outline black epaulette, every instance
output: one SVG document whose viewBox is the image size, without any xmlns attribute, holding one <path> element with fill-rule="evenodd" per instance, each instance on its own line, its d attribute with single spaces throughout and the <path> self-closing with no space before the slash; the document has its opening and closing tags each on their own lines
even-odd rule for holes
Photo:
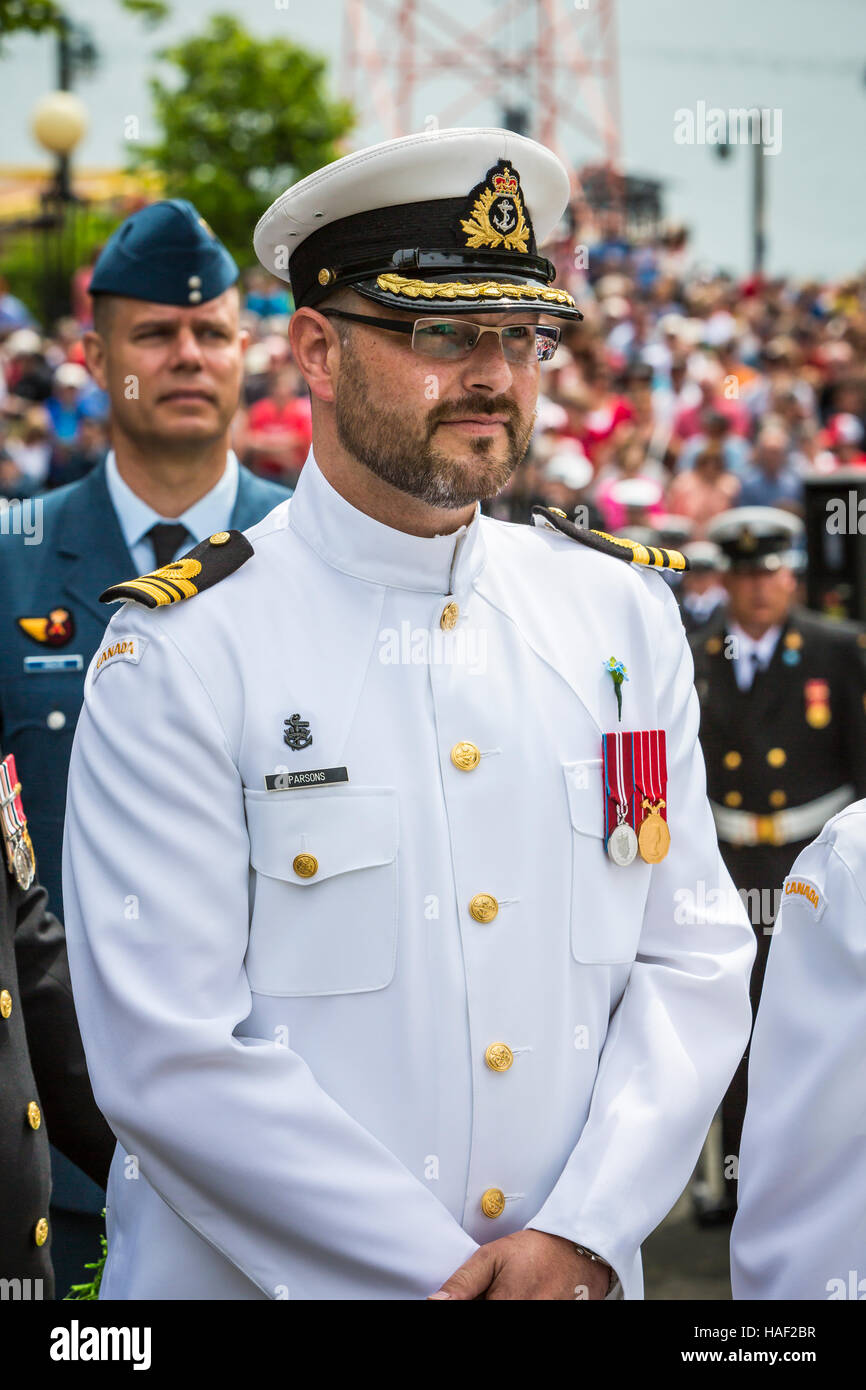
<svg viewBox="0 0 866 1390">
<path fill-rule="evenodd" d="M 111 586 L 100 595 L 100 601 L 107 603 L 122 600 L 131 600 L 152 609 L 190 598 L 214 585 L 244 564 L 254 553 L 254 548 L 240 530 L 217 532 L 194 547 L 182 557 L 150 573 Z"/>
<path fill-rule="evenodd" d="M 646 545 L 626 538 L 613 537 L 601 531 L 577 527 L 560 509 L 537 505 L 532 508 L 532 525 L 547 525 L 572 539 L 601 552 L 619 559 L 655 568 L 668 568 L 678 571 L 684 571 L 690 568 L 688 559 L 679 551 Z"/>
</svg>

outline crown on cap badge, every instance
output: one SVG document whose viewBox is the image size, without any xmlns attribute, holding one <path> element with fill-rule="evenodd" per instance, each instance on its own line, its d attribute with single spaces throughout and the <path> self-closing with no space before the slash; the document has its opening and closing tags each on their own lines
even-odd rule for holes
<svg viewBox="0 0 866 1390">
<path fill-rule="evenodd" d="M 494 174 L 492 181 L 496 194 L 511 194 L 516 195 L 518 191 L 518 180 L 506 169 L 504 173 L 500 173 Z"/>
<path fill-rule="evenodd" d="M 469 217 L 460 219 L 460 225 L 466 236 L 465 245 L 470 248 L 486 247 L 501 248 L 511 251 L 528 252 L 531 227 L 523 207 L 519 184 L 519 175 L 505 161 L 501 160 L 488 171 L 484 180 L 471 191 L 468 198 L 473 200 Z"/>
</svg>

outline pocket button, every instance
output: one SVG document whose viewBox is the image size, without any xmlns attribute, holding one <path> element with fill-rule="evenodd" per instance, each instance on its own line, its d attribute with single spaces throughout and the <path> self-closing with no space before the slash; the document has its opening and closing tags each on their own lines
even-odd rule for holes
<svg viewBox="0 0 866 1390">
<path fill-rule="evenodd" d="M 303 853 L 294 857 L 293 864 L 293 870 L 300 878 L 312 878 L 317 872 L 319 867 L 317 858 L 313 854 Z"/>
</svg>

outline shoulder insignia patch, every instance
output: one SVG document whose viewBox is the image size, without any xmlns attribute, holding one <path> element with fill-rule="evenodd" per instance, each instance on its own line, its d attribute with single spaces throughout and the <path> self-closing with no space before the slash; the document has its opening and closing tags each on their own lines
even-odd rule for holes
<svg viewBox="0 0 866 1390">
<path fill-rule="evenodd" d="M 139 664 L 150 639 L 137 635 L 117 635 L 111 642 L 104 644 L 98 653 L 93 664 L 93 675 L 94 681 L 107 666 L 117 661 L 122 660 L 135 664 Z"/>
<path fill-rule="evenodd" d="M 532 508 L 532 524 L 536 526 L 548 526 L 589 547 L 620 559 L 653 568 L 668 568 L 678 571 L 684 571 L 690 568 L 689 562 L 681 552 L 658 547 L 647 546 L 625 538 L 614 537 L 600 531 L 577 527 L 561 510 L 537 505 Z"/>
<path fill-rule="evenodd" d="M 243 565 L 254 553 L 254 548 L 240 530 L 234 530 L 227 532 L 218 532 L 194 547 L 183 557 L 145 575 L 110 586 L 100 596 L 100 601 L 107 603 L 130 600 L 152 609 L 171 604 L 192 597 L 217 583 Z"/>
<path fill-rule="evenodd" d="M 812 879 L 799 876 L 791 875 L 784 880 L 782 897 L 782 901 L 786 903 L 792 896 L 802 901 L 816 921 L 821 919 L 827 905 L 826 898 L 819 886 Z"/>
</svg>

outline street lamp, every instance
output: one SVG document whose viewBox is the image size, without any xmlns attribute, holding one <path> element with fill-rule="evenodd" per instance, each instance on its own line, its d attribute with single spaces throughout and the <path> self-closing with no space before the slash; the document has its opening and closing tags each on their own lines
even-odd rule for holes
<svg viewBox="0 0 866 1390">
<path fill-rule="evenodd" d="M 57 188 L 66 202 L 72 197 L 69 184 L 68 161 L 72 152 L 86 133 L 89 122 L 86 108 L 80 97 L 70 91 L 57 90 L 40 99 L 31 117 L 31 130 L 43 148 L 58 156 Z"/>
<path fill-rule="evenodd" d="M 44 257 L 42 272 L 42 309 L 45 328 L 69 311 L 70 285 L 75 249 L 75 198 L 70 179 L 70 156 L 87 130 L 88 120 L 86 108 L 80 98 L 70 91 L 57 90 L 39 100 L 31 118 L 31 129 L 38 143 L 57 158 L 53 180 L 41 195 L 42 212 L 37 225 L 43 235 L 40 239 Z"/>
<path fill-rule="evenodd" d="M 762 118 L 760 108 L 749 108 L 749 133 L 753 156 L 752 171 L 752 274 L 759 277 L 763 272 L 766 248 L 766 190 L 764 157 L 765 153 L 762 136 Z M 732 154 L 734 146 L 727 137 L 715 146 L 719 159 L 726 159 Z"/>
<path fill-rule="evenodd" d="M 69 91 L 55 91 L 42 98 L 35 108 L 31 119 L 34 133 L 43 147 L 57 154 L 69 154 L 86 132 L 88 125 L 87 111 L 80 97 Z"/>
<path fill-rule="evenodd" d="M 70 175 L 70 156 L 87 131 L 89 121 L 85 105 L 71 89 L 78 73 L 91 71 L 97 63 L 97 52 L 87 30 L 60 14 L 57 26 L 57 89 L 39 100 L 31 118 L 31 129 L 38 142 L 56 158 L 54 180 L 41 196 L 42 212 L 32 227 L 43 234 L 43 317 L 46 325 L 69 311 L 71 276 L 75 255 L 79 200 L 73 191 Z"/>
</svg>

